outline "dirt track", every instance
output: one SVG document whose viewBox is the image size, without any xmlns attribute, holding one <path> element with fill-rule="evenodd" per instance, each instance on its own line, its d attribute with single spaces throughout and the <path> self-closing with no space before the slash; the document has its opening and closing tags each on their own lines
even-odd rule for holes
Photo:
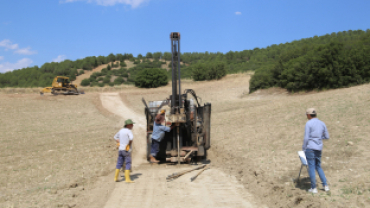
<svg viewBox="0 0 370 208">
<path fill-rule="evenodd" d="M 207 170 L 197 178 L 195 182 L 190 182 L 190 177 L 196 174 L 196 172 L 187 174 L 172 182 L 166 182 L 165 177 L 172 173 L 191 168 L 189 165 L 181 165 L 181 167 L 170 165 L 150 165 L 146 163 L 145 156 L 146 147 L 145 140 L 145 127 L 146 121 L 144 116 L 136 113 L 123 103 L 118 93 L 105 93 L 100 96 L 103 106 L 111 112 L 125 119 L 131 118 L 136 122 L 133 132 L 135 137 L 133 145 L 133 164 L 134 170 L 132 177 L 136 183 L 132 184 L 127 184 L 123 182 L 117 183 L 114 189 L 105 205 L 106 208 L 115 207 L 170 207 L 254 207 L 250 201 L 253 201 L 253 197 L 237 182 L 235 177 L 230 176 L 217 169 L 213 169 Z"/>
</svg>

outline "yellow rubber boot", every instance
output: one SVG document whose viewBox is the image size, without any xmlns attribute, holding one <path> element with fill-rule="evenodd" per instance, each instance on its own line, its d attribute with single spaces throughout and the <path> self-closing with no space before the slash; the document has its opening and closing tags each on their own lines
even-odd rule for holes
<svg viewBox="0 0 370 208">
<path fill-rule="evenodd" d="M 134 183 L 134 181 L 131 181 L 130 176 L 130 170 L 125 170 L 125 182 L 128 183 Z"/>
<path fill-rule="evenodd" d="M 120 170 L 121 169 L 116 169 L 114 181 L 117 182 L 119 182 L 118 178 Z"/>
</svg>

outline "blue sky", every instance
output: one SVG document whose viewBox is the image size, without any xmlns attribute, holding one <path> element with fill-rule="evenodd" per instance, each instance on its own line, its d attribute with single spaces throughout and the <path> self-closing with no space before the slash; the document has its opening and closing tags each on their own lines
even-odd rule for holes
<svg viewBox="0 0 370 208">
<path fill-rule="evenodd" d="M 36 65 L 40 66 L 46 62 L 59 61 L 66 59 L 74 60 L 88 56 L 108 55 L 110 53 L 131 53 L 135 56 L 140 53 L 144 55 L 148 52 L 170 51 L 169 33 L 175 31 L 180 32 L 182 36 L 181 43 L 181 52 L 217 52 L 240 51 L 257 47 L 261 48 L 273 44 L 278 44 L 309 37 L 340 31 L 361 29 L 365 30 L 370 28 L 370 1 L 366 0 L 349 1 L 339 0 L 253 0 L 120 0 L 5 0 L 0 2 L 0 72 Z"/>
</svg>

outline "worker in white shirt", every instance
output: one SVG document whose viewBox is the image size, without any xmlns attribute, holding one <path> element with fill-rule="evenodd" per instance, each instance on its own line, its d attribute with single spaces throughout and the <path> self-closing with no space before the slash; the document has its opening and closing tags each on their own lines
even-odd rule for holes
<svg viewBox="0 0 370 208">
<path fill-rule="evenodd" d="M 119 145 L 119 149 L 117 162 L 115 176 L 114 181 L 116 182 L 120 181 L 118 179 L 120 169 L 122 168 L 124 162 L 126 164 L 125 169 L 125 182 L 130 183 L 135 183 L 130 179 L 131 161 L 132 163 L 131 153 L 131 149 L 133 138 L 132 130 L 134 122 L 130 119 L 129 119 L 125 121 L 125 123 L 124 128 L 121 129 L 114 137 L 114 138 Z"/>
</svg>

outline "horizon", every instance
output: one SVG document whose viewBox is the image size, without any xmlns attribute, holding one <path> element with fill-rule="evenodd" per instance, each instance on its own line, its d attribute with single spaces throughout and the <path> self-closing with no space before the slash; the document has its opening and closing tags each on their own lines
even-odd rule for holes
<svg viewBox="0 0 370 208">
<path fill-rule="evenodd" d="M 211 53 L 249 50 L 271 46 L 317 36 L 351 30 L 361 30 L 365 31 L 370 28 L 366 20 L 370 18 L 370 14 L 365 10 L 370 7 L 370 2 L 366 1 L 347 2 L 330 0 L 323 3 L 318 1 L 304 2 L 296 2 L 291 0 L 283 2 L 267 1 L 254 2 L 236 1 L 218 1 L 210 4 L 205 1 L 200 2 L 192 0 L 184 2 L 176 2 L 165 0 L 64 0 L 57 1 L 35 0 L 23 2 L 18 0 L 0 3 L 0 35 L 0 73 L 28 67 L 37 66 L 41 67 L 44 63 L 53 62 L 60 62 L 67 59 L 75 60 L 91 56 L 107 56 L 111 53 L 132 53 L 136 58 L 139 53 L 145 56 L 147 52 L 166 52 L 170 51 L 169 33 L 174 32 L 181 32 L 181 53 L 194 52 L 202 53 L 207 52 Z"/>
</svg>

